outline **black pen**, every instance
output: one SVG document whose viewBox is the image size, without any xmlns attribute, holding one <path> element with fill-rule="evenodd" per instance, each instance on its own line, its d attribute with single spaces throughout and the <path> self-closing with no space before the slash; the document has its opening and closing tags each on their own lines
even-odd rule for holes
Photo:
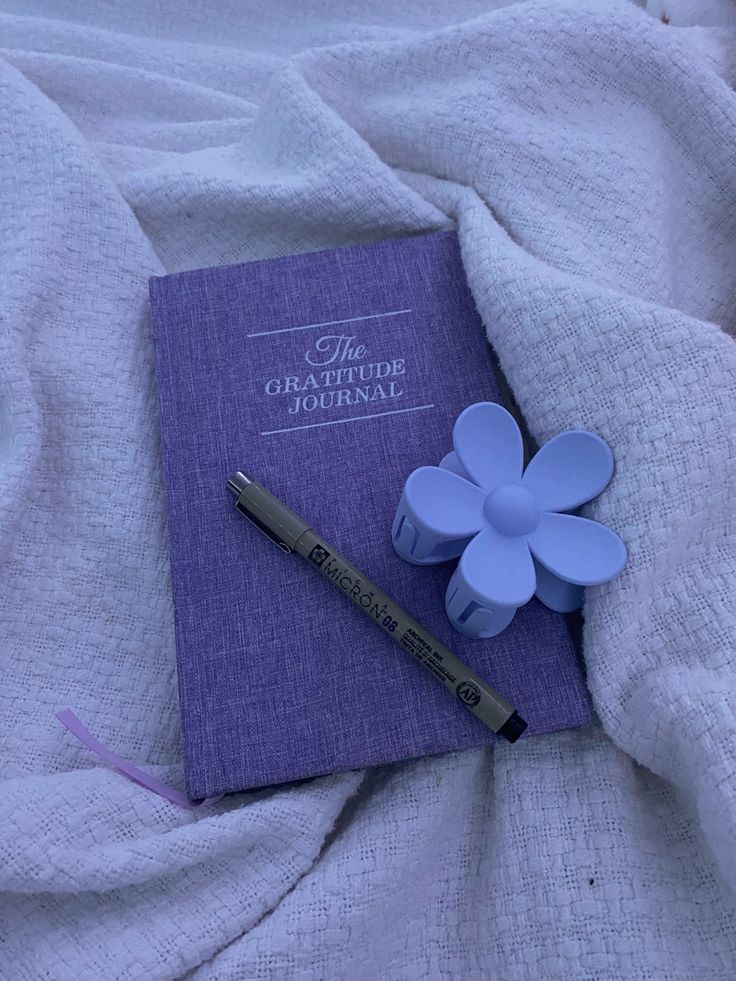
<svg viewBox="0 0 736 981">
<path fill-rule="evenodd" d="M 256 481 L 239 471 L 228 479 L 227 487 L 237 498 L 236 507 L 286 554 L 295 552 L 304 558 L 352 601 L 354 605 L 437 678 L 486 726 L 513 744 L 528 726 L 511 704 L 459 659 L 330 545 L 317 535 L 311 527 Z"/>
</svg>

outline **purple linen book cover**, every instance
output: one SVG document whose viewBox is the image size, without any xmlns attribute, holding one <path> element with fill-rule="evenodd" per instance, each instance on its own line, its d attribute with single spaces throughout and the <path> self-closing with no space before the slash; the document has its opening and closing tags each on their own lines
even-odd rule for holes
<svg viewBox="0 0 736 981">
<path fill-rule="evenodd" d="M 451 628 L 444 613 L 444 592 L 454 564 L 418 568 L 397 558 L 390 541 L 391 524 L 405 478 L 415 467 L 437 463 L 450 448 L 453 422 L 462 409 L 477 400 L 500 400 L 487 341 L 466 282 L 455 233 L 436 234 L 190 272 L 151 280 L 175 615 L 179 688 L 188 794 L 197 798 L 480 745 L 496 738 L 444 688 L 297 556 L 284 555 L 237 512 L 225 483 L 238 468 L 262 482 L 512 702 L 536 733 L 576 726 L 591 719 L 591 706 L 564 618 L 533 600 L 498 638 L 482 641 L 465 638 Z"/>
</svg>

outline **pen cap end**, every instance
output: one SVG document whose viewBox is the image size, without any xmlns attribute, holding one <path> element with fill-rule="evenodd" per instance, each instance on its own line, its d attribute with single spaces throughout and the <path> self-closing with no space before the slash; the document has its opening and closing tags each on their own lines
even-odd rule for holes
<svg viewBox="0 0 736 981">
<path fill-rule="evenodd" d="M 498 734 L 505 738 L 508 742 L 512 743 L 516 742 L 526 729 L 528 724 L 515 710 L 498 731 Z"/>
<path fill-rule="evenodd" d="M 242 492 L 247 486 L 253 482 L 252 480 L 240 471 L 238 471 L 229 478 L 227 484 L 227 488 L 234 496 L 239 497 Z"/>
</svg>

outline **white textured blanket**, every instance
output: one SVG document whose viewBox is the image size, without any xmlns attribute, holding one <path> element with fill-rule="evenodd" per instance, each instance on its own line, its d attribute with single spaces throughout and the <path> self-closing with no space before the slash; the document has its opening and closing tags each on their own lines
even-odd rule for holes
<svg viewBox="0 0 736 981">
<path fill-rule="evenodd" d="M 0 0 L 0 976 L 11 979 L 195 978 L 300 979 L 732 979 L 736 974 L 736 471 L 736 19 L 730 3 L 531 2 L 507 6 L 485 0 L 156 1 Z M 147 286 L 151 274 L 450 227 L 457 222 L 469 279 L 488 331 L 537 440 L 577 425 L 602 433 L 615 451 L 618 475 L 590 513 L 623 535 L 631 560 L 621 579 L 588 593 L 584 655 L 601 725 L 508 746 L 322 779 L 291 789 L 236 797 L 193 813 L 161 800 L 103 766 L 55 722 L 53 712 L 70 704 L 100 737 L 165 780 L 181 783 L 175 667 Z"/>
</svg>

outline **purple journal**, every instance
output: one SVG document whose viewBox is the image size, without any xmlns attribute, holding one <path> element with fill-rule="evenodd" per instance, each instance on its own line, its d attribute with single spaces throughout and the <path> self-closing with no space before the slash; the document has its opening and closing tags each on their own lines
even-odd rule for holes
<svg viewBox="0 0 736 981">
<path fill-rule="evenodd" d="M 501 400 L 485 335 L 465 279 L 455 234 L 438 234 L 184 273 L 151 280 L 174 598 L 179 687 L 188 795 L 198 798 L 484 744 L 496 738 L 458 701 L 300 558 L 283 554 L 238 513 L 226 488 L 227 476 L 240 468 L 263 483 L 503 694 L 537 733 L 579 725 L 591 719 L 591 708 L 565 618 L 532 601 L 500 636 L 483 642 L 466 638 L 452 630 L 444 611 L 444 592 L 454 564 L 418 568 L 397 558 L 390 541 L 391 524 L 404 481 L 414 467 L 437 463 L 451 448 L 452 423 L 463 408 L 479 400 Z"/>
</svg>

